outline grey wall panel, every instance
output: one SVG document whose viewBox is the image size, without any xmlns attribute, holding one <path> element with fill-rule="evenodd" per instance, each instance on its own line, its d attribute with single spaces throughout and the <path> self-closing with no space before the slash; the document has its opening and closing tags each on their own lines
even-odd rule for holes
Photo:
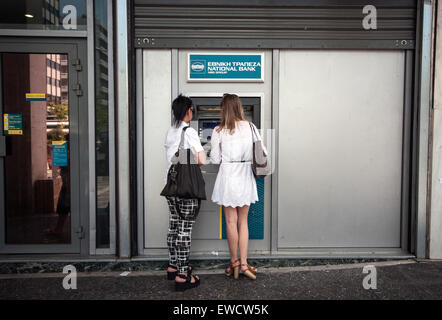
<svg viewBox="0 0 442 320">
<path fill-rule="evenodd" d="M 166 173 L 167 165 L 164 150 L 165 135 L 171 123 L 171 82 L 172 77 L 171 62 L 172 55 L 171 50 L 143 50 L 143 105 L 144 111 L 143 115 L 144 129 L 144 221 L 144 248 L 167 248 L 166 239 L 169 219 L 167 202 L 165 198 L 160 196 L 161 191 L 165 184 L 164 180 Z"/>
<path fill-rule="evenodd" d="M 368 4 L 364 1 L 250 1 L 222 2 L 222 6 L 212 1 L 197 2 L 191 1 L 155 1 L 137 0 L 135 4 L 135 31 L 136 41 L 135 46 L 153 48 L 158 47 L 181 48 L 198 47 L 225 48 L 231 45 L 228 40 L 242 40 L 241 44 L 234 43 L 233 47 L 254 48 L 288 48 L 306 44 L 286 42 L 289 40 L 317 40 L 307 45 L 319 48 L 330 46 L 328 41 L 324 43 L 320 41 L 347 40 L 337 45 L 347 48 L 362 48 L 368 45 L 360 40 L 380 41 L 392 40 L 408 40 L 406 45 L 410 46 L 410 41 L 415 39 L 416 11 L 416 2 L 407 0 L 401 1 L 377 1 L 369 3 L 377 8 L 377 30 L 365 30 L 362 25 L 363 15 L 362 8 Z M 397 47 L 394 42 L 390 41 L 389 46 L 393 48 Z M 264 41 L 270 39 L 274 42 Z"/>
<path fill-rule="evenodd" d="M 382 247 L 399 248 L 401 223 L 401 189 L 404 71 L 404 51 L 336 51 L 280 50 L 279 103 L 278 210 L 278 248 L 345 247 Z"/>
</svg>

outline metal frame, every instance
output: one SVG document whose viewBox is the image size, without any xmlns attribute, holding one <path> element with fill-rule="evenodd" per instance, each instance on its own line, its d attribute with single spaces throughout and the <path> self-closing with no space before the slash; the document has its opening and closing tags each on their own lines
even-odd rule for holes
<svg viewBox="0 0 442 320">
<path fill-rule="evenodd" d="M 0 251 L 4 253 L 78 253 L 84 254 L 88 252 L 88 246 L 85 241 L 77 238 L 76 233 L 76 228 L 82 226 L 85 233 L 85 239 L 87 239 L 89 223 L 87 219 L 88 211 L 87 205 L 89 194 L 87 183 L 88 172 L 87 159 L 87 151 L 85 156 L 81 150 L 88 144 L 87 137 L 84 132 L 87 132 L 87 117 L 84 112 L 81 112 L 81 106 L 86 105 L 86 100 L 87 88 L 84 88 L 84 95 L 79 97 L 75 95 L 72 89 L 69 90 L 70 114 L 70 130 L 80 134 L 71 136 L 70 146 L 71 154 L 70 158 L 71 168 L 71 192 L 75 190 L 71 195 L 71 207 L 73 212 L 77 212 L 78 215 L 71 215 L 71 234 L 72 244 L 68 245 L 61 244 L 49 245 L 35 244 L 37 245 L 8 245 L 4 243 L 5 237 L 3 227 L 0 231 Z M 68 54 L 70 63 L 74 59 L 79 59 L 84 62 L 87 58 L 84 42 L 73 39 L 59 40 L 26 39 L 26 44 L 20 39 L 8 39 L 1 42 L 0 47 L 0 51 L 4 52 L 27 53 L 59 53 Z M 76 83 L 86 83 L 84 72 L 77 72 L 71 63 L 69 65 L 69 87 L 73 88 Z M 2 207 L 0 218 L 3 222 L 5 212 Z M 3 185 L 0 189 L 4 189 Z"/>
<path fill-rule="evenodd" d="M 263 0 L 224 0 L 221 7 L 219 2 L 211 0 L 200 1 L 190 0 L 183 1 L 169 0 L 158 1 L 146 0 L 135 0 L 136 18 L 134 46 L 138 48 L 198 48 L 275 49 L 292 48 L 315 49 L 413 49 L 415 44 L 413 32 L 410 28 L 410 21 L 417 1 L 371 1 L 370 4 L 380 8 L 383 22 L 375 33 L 363 29 L 362 24 L 363 14 L 359 11 L 366 3 L 362 1 L 340 0 L 299 0 L 295 1 L 283 0 L 279 1 Z M 281 20 L 268 20 L 268 14 L 280 15 L 282 10 L 287 11 Z M 168 8 L 181 7 L 187 9 L 187 15 L 171 10 Z M 265 23 L 263 27 L 252 31 L 254 24 L 250 19 L 259 25 Z M 394 9 L 394 16 L 383 11 Z M 290 25 L 286 24 L 285 17 L 291 20 Z M 238 24 L 238 31 L 233 28 L 232 24 Z M 301 19 L 313 18 L 307 23 Z M 248 13 L 241 12 L 246 8 L 250 9 Z M 168 26 L 163 25 L 169 21 L 173 22 Z M 209 17 L 218 17 L 211 21 Z M 155 12 L 148 12 L 152 7 Z M 160 24 L 159 18 L 163 18 Z"/>
<path fill-rule="evenodd" d="M 116 30 L 116 50 L 117 54 L 116 59 L 117 80 L 116 82 L 118 131 L 117 135 L 118 153 L 117 151 L 118 163 L 118 218 L 119 226 L 118 230 L 119 236 L 119 257 L 130 257 L 131 253 L 130 222 L 130 184 L 129 127 L 129 93 L 128 38 L 128 22 L 127 20 L 128 6 L 127 0 L 116 1 L 116 12 L 118 12 L 115 26 Z"/>
<path fill-rule="evenodd" d="M 137 149 L 136 133 L 137 128 L 136 99 L 136 77 L 137 73 L 135 64 L 136 58 L 135 48 L 132 46 L 134 34 L 135 19 L 134 12 L 134 0 L 128 0 L 127 12 L 128 34 L 128 38 L 126 44 L 128 48 L 129 66 L 129 82 L 128 86 L 129 98 L 129 140 L 130 144 L 129 147 L 130 153 L 129 155 L 130 163 L 129 167 L 130 175 L 129 179 L 130 183 L 130 255 L 136 255 L 137 253 L 137 204 L 138 202 L 136 189 L 137 187 L 137 173 L 136 169 Z"/>
<path fill-rule="evenodd" d="M 79 152 L 80 164 L 80 179 L 81 183 L 80 188 L 81 195 L 80 200 L 80 205 L 81 215 L 84 227 L 85 238 L 85 245 L 81 247 L 81 254 L 84 255 L 88 254 L 89 250 L 89 244 L 87 240 L 90 235 L 90 227 L 88 218 L 90 213 L 88 203 L 90 195 L 89 196 L 88 180 L 90 173 L 90 169 L 88 165 L 88 159 L 89 155 L 88 148 L 89 141 L 87 136 L 88 124 L 88 119 L 87 112 L 85 109 L 83 112 L 79 112 L 79 125 L 78 129 L 80 144 Z M 90 89 L 90 85 L 87 80 L 87 72 L 84 71 L 79 74 L 79 78 L 81 78 L 81 83 L 85 84 L 83 92 L 83 96 L 79 97 L 79 106 L 88 106 L 88 93 Z M 80 39 L 78 47 L 84 55 L 80 56 L 85 65 L 88 61 L 87 52 L 87 43 Z"/>
<path fill-rule="evenodd" d="M 109 104 L 108 108 L 109 140 L 109 229 L 110 239 L 109 248 L 96 248 L 96 179 L 95 144 L 95 70 L 94 19 L 94 14 L 93 1 L 88 0 L 87 4 L 88 20 L 87 34 L 88 50 L 88 76 L 89 92 L 88 109 L 89 125 L 88 129 L 89 133 L 89 163 L 90 173 L 89 180 L 90 196 L 89 203 L 90 217 L 89 215 L 91 237 L 90 238 L 90 255 L 104 255 L 116 253 L 116 228 L 115 191 L 115 178 L 116 174 L 115 163 L 115 120 L 114 87 L 113 48 L 113 18 L 112 0 L 107 0 L 107 4 L 108 34 L 107 38 L 108 44 L 108 87 L 109 93 L 108 100 Z"/>
<path fill-rule="evenodd" d="M 331 5 L 335 4 L 344 5 L 354 5 L 354 0 L 297 0 L 296 5 L 309 6 L 313 5 L 317 6 L 321 4 L 327 4 Z M 223 5 L 228 6 L 253 6 L 266 5 L 273 4 L 274 0 L 223 0 Z M 170 5 L 170 6 L 179 4 L 183 1 L 179 0 L 135 0 L 138 4 L 161 5 Z M 186 0 L 186 4 L 191 5 L 205 5 L 210 6 L 219 5 L 219 0 Z M 293 0 L 278 0 L 278 5 L 285 6 L 293 6 Z M 372 0 L 371 3 L 376 6 L 384 4 L 384 0 Z"/>
<path fill-rule="evenodd" d="M 89 213 L 89 227 L 86 233 L 90 234 L 89 239 L 89 254 L 115 254 L 116 250 L 116 207 L 115 187 L 116 183 L 115 164 L 115 121 L 114 100 L 113 47 L 113 0 L 107 0 L 108 10 L 108 40 L 109 48 L 108 52 L 109 78 L 109 168 L 110 226 L 110 247 L 107 249 L 96 249 L 96 188 L 95 165 L 95 126 L 94 71 L 94 19 L 93 0 L 87 0 L 87 31 L 47 30 L 0 29 L 0 35 L 13 36 L 42 37 L 87 38 L 87 56 L 89 57 L 87 66 L 88 77 L 87 81 L 88 95 L 88 110 L 87 112 L 88 118 L 83 119 L 84 129 L 80 132 L 88 132 L 89 156 L 88 163 L 83 163 L 82 167 L 89 167 L 88 185 L 89 195 L 88 207 Z M 82 249 L 82 254 L 86 253 Z"/>
<path fill-rule="evenodd" d="M 275 134 L 275 142 L 272 149 L 272 154 L 273 156 L 272 161 L 274 169 L 271 179 L 271 202 L 272 200 L 271 209 L 271 249 L 272 255 L 278 251 L 278 165 L 279 153 L 278 155 L 279 143 L 279 135 Z M 279 60 L 280 58 L 279 53 L 279 49 L 273 49 L 272 68 L 272 124 L 271 126 L 274 131 L 279 130 L 279 69 L 280 65 Z"/>
<path fill-rule="evenodd" d="M 88 128 L 89 150 L 89 166 L 90 170 L 89 183 L 89 209 L 90 237 L 89 241 L 90 245 L 90 254 L 96 254 L 96 186 L 95 153 L 95 76 L 94 59 L 95 55 L 94 51 L 94 18 L 93 1 L 87 1 L 87 53 L 89 58 L 87 67 L 88 71 L 88 119 L 89 124 Z"/>
<path fill-rule="evenodd" d="M 440 184 L 442 183 L 440 163 L 437 159 L 440 157 L 441 145 L 440 120 L 441 102 L 440 86 L 437 84 L 440 83 L 440 70 L 441 52 L 442 35 L 440 26 L 440 22 L 442 17 L 442 2 L 438 1 L 434 4 L 433 27 L 433 45 L 434 43 L 431 72 L 432 72 L 431 115 L 431 120 L 430 130 L 431 134 L 430 151 L 430 167 L 431 175 L 429 178 L 429 192 L 430 204 L 428 210 L 429 211 L 427 236 L 428 242 L 427 257 L 433 259 L 438 258 L 442 258 L 442 239 L 438 222 L 442 217 L 438 208 L 438 204 L 440 204 Z"/>
<path fill-rule="evenodd" d="M 136 62 L 137 70 L 142 70 L 136 74 L 136 94 L 137 134 L 136 138 L 137 144 L 137 166 L 136 164 L 137 172 L 137 220 L 138 218 L 137 229 L 138 254 L 142 256 L 144 249 L 144 173 L 144 127 L 143 125 L 144 109 L 143 80 L 144 76 L 143 55 L 143 49 L 136 49 Z"/>
<path fill-rule="evenodd" d="M 115 140 L 116 139 L 115 104 L 114 68 L 114 52 L 113 47 L 114 43 L 113 36 L 114 38 L 113 27 L 113 0 L 107 0 L 108 4 L 108 48 L 108 88 L 109 92 L 108 96 L 109 110 L 109 175 L 109 187 L 110 189 L 109 194 L 110 208 L 109 217 L 110 221 L 109 225 L 110 239 L 110 249 L 105 251 L 97 248 L 97 253 L 116 254 L 116 234 L 117 230 L 116 219 L 116 167 L 115 159 L 116 149 Z"/>
<path fill-rule="evenodd" d="M 346 40 L 335 39 L 331 40 L 317 39 L 300 39 L 296 40 L 286 39 L 281 40 L 275 39 L 189 39 L 167 38 L 157 38 L 153 39 L 145 37 L 136 37 L 134 43 L 135 48 L 146 48 L 155 49 L 174 48 L 185 49 L 189 48 L 200 49 L 223 49 L 227 48 L 232 49 L 290 49 L 366 49 L 393 49 L 402 50 L 415 48 L 415 41 L 412 39 L 380 40 L 367 40 L 363 39 L 353 40 Z"/>
<path fill-rule="evenodd" d="M 411 187 L 410 204 L 411 208 L 410 213 L 410 252 L 416 253 L 417 235 L 416 227 L 417 219 L 417 208 L 416 204 L 417 198 L 417 184 L 416 182 L 418 177 L 417 172 L 417 164 L 418 155 L 417 140 L 419 127 L 417 123 L 418 119 L 418 100 L 419 92 L 420 70 L 420 59 L 421 51 L 420 53 L 421 41 L 421 26 L 422 20 L 421 16 L 422 12 L 422 0 L 417 0 L 418 3 L 416 17 L 416 42 L 418 46 L 415 51 L 414 58 L 414 68 L 413 91 L 413 102 L 412 125 L 412 137 L 411 164 L 412 162 L 411 171 Z"/>
<path fill-rule="evenodd" d="M 179 50 L 177 49 L 172 49 L 171 52 L 171 65 L 172 75 L 171 92 L 171 96 L 172 98 L 178 96 L 179 92 Z M 173 117 L 171 114 L 171 121 Z"/>
<path fill-rule="evenodd" d="M 411 162 L 411 139 L 412 117 L 413 99 L 412 101 L 413 93 L 413 68 L 414 52 L 408 49 L 405 53 L 404 64 L 405 62 L 404 91 L 404 102 L 403 125 L 403 135 L 402 158 L 402 177 L 401 206 L 401 248 L 404 250 L 411 251 L 409 238 L 410 234 L 409 220 L 410 218 L 410 184 L 411 178 L 410 174 Z"/>
<path fill-rule="evenodd" d="M 427 255 L 427 210 L 428 178 L 429 134 L 430 108 L 431 74 L 432 25 L 433 5 L 431 0 L 419 1 L 422 5 L 420 21 L 421 31 L 421 48 L 416 67 L 418 71 L 418 97 L 416 103 L 417 111 L 417 126 L 416 155 L 415 172 L 416 176 L 415 194 L 416 200 L 414 209 L 415 211 L 415 223 L 416 237 L 415 242 L 416 256 L 424 259 Z"/>
<path fill-rule="evenodd" d="M 87 37 L 87 31 L 82 31 L 48 30 L 37 30 L 15 29 L 0 29 L 0 36 L 9 36 L 24 37 L 22 36 L 31 37 L 76 37 L 83 38 Z M 89 16 L 89 11 L 88 14 Z"/>
<path fill-rule="evenodd" d="M 88 111 L 81 115 L 82 121 L 82 129 L 80 133 L 88 132 L 89 158 L 87 162 L 83 160 L 81 168 L 89 167 L 88 185 L 85 190 L 89 190 L 88 208 L 83 208 L 82 212 L 89 212 L 88 222 L 90 227 L 85 231 L 89 236 L 89 251 L 81 250 L 81 254 L 115 254 L 116 248 L 116 201 L 115 188 L 116 182 L 115 149 L 115 126 L 114 95 L 113 28 L 113 0 L 107 0 L 108 10 L 108 39 L 109 49 L 108 53 L 109 77 L 109 183 L 110 211 L 109 216 L 110 222 L 109 226 L 110 238 L 110 245 L 109 249 L 96 249 L 96 241 L 95 237 L 96 233 L 96 203 L 95 150 L 95 117 L 94 80 L 94 30 L 93 26 L 94 22 L 93 4 L 93 0 L 87 0 L 87 31 L 43 30 L 30 30 L 0 29 L 0 35 L 11 36 L 44 37 L 83 38 L 87 38 L 88 74 L 87 84 L 88 102 Z"/>
<path fill-rule="evenodd" d="M 108 52 L 109 70 L 109 170 L 110 204 L 110 247 L 107 249 L 97 249 L 95 236 L 96 232 L 96 188 L 95 165 L 95 110 L 94 87 L 94 30 L 93 25 L 94 21 L 93 4 L 93 0 L 87 0 L 87 31 L 43 30 L 0 29 L 0 35 L 13 36 L 44 37 L 83 38 L 87 38 L 88 44 L 88 77 L 87 81 L 88 85 L 88 111 L 84 114 L 87 114 L 89 118 L 85 116 L 81 124 L 83 127 L 80 133 L 88 132 L 89 158 L 87 162 L 83 161 L 81 168 L 89 167 L 89 182 L 86 190 L 90 190 L 88 205 L 88 209 L 82 211 L 87 212 L 89 209 L 89 217 L 88 217 L 90 228 L 84 231 L 89 234 L 89 254 L 115 254 L 116 250 L 116 197 L 115 192 L 116 180 L 115 151 L 116 147 L 115 142 L 115 118 L 113 58 L 113 0 L 107 0 L 108 10 L 108 40 L 109 48 Z M 82 249 L 82 254 L 87 253 Z"/>
<path fill-rule="evenodd" d="M 4 157 L 0 155 L 0 219 L 2 225 L 4 225 L 6 211 L 5 204 L 5 185 L 4 180 L 5 182 L 4 167 Z M 0 139 L 4 139 L 3 134 L 3 97 L 3 93 L 2 60 L 2 55 L 0 52 L 0 126 Z M 0 236 L 1 234 L 0 242 L 3 242 L 5 238 L 3 234 L 3 226 L 0 226 Z M 6 144 L 4 147 L 6 148 Z M 0 249 L 1 252 L 1 246 Z"/>
</svg>

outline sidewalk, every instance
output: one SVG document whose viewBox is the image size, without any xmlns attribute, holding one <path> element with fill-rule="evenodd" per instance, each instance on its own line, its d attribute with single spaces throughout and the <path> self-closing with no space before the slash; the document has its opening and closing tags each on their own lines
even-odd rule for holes
<svg viewBox="0 0 442 320">
<path fill-rule="evenodd" d="M 120 272 L 78 272 L 77 290 L 65 290 L 61 284 L 65 275 L 61 273 L 19 274 L 0 274 L 0 299 L 85 299 L 90 300 L 105 299 L 200 300 L 204 299 L 253 300 L 267 299 L 271 300 L 302 299 L 442 299 L 442 261 L 427 261 L 404 260 L 358 264 L 304 267 L 264 268 L 258 270 L 258 279 L 253 281 L 241 276 L 239 280 L 227 278 L 222 269 L 210 270 L 194 270 L 202 278 L 200 287 L 182 293 L 174 292 L 174 281 L 166 281 L 165 271 L 143 271 L 131 272 L 126 276 L 122 276 Z M 363 280 L 367 275 L 362 272 L 365 265 L 375 265 L 377 274 L 377 289 L 363 289 Z"/>
</svg>

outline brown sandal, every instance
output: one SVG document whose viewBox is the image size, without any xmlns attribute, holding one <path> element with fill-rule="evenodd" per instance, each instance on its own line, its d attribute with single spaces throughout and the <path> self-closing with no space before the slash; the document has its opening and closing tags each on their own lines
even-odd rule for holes
<svg viewBox="0 0 442 320">
<path fill-rule="evenodd" d="M 241 271 L 242 273 L 249 278 L 253 280 L 256 280 L 256 275 L 257 269 L 255 267 L 251 266 L 248 264 L 241 264 L 241 266 L 247 266 L 247 269 L 243 271 L 241 268 Z"/>
<path fill-rule="evenodd" d="M 240 278 L 239 277 L 240 261 L 238 260 L 237 259 L 234 263 L 230 262 L 229 267 L 225 269 L 225 274 L 230 277 L 233 273 L 234 279 L 236 279 Z"/>
</svg>

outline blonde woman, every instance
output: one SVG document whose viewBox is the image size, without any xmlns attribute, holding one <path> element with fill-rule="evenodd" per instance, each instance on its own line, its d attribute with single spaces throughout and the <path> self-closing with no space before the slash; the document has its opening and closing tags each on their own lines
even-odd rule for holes
<svg viewBox="0 0 442 320">
<path fill-rule="evenodd" d="M 230 265 L 225 271 L 227 276 L 233 275 L 236 280 L 240 271 L 250 279 L 256 279 L 256 269 L 247 263 L 248 240 L 249 236 L 247 220 L 250 203 L 258 202 L 258 196 L 256 184 L 252 169 L 253 141 L 262 140 L 254 125 L 245 120 L 242 104 L 238 96 L 233 94 L 224 94 L 221 104 L 221 124 L 213 129 L 211 140 L 211 163 L 221 163 L 212 195 L 212 201 L 224 207 L 227 233 L 230 256 Z M 256 135 L 252 135 L 252 129 L 253 125 Z M 240 257 L 238 260 L 238 248 Z"/>
</svg>

